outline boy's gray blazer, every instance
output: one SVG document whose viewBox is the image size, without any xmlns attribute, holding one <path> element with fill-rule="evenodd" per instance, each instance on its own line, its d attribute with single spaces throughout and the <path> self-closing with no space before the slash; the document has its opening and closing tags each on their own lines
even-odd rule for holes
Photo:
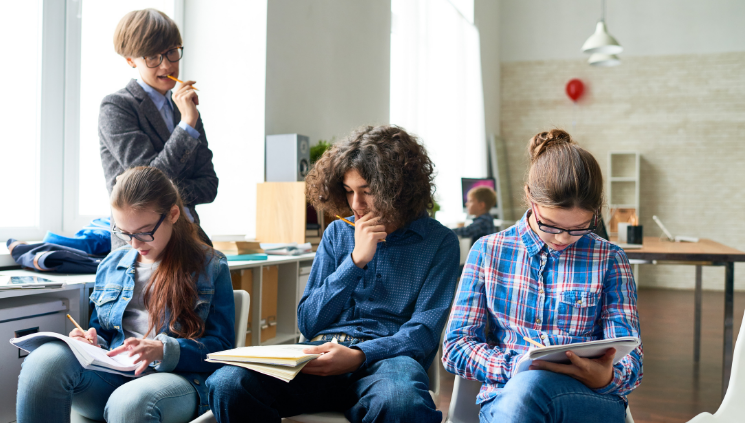
<svg viewBox="0 0 745 423">
<path fill-rule="evenodd" d="M 100 153 L 108 191 L 111 193 L 117 177 L 127 169 L 137 166 L 152 166 L 161 170 L 177 184 L 184 203 L 198 225 L 199 219 L 194 206 L 213 202 L 217 194 L 218 181 L 212 162 L 213 155 L 208 145 L 200 115 L 195 128 L 200 134 L 199 139 L 193 138 L 183 129 L 178 126 L 181 116 L 178 108 L 174 107 L 174 132 L 169 133 L 162 116 L 148 95 L 136 80 L 132 79 L 125 88 L 105 97 L 101 104 L 98 124 L 100 144 Z"/>
</svg>

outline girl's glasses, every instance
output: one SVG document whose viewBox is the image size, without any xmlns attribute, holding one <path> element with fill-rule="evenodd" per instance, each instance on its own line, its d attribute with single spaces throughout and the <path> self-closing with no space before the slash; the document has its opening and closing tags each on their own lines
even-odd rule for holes
<svg viewBox="0 0 745 423">
<path fill-rule="evenodd" d="M 178 62 L 183 56 L 183 47 L 178 47 L 167 51 L 165 54 L 160 54 L 148 56 L 144 56 L 143 58 L 145 61 L 147 67 L 151 68 L 155 68 L 159 66 L 162 62 L 164 57 L 168 59 L 169 62 Z"/>
<path fill-rule="evenodd" d="M 155 226 L 152 231 L 133 234 L 124 233 L 115 226 L 114 225 L 113 232 L 118 237 L 128 243 L 130 243 L 133 238 L 139 241 L 144 242 L 154 242 L 154 234 L 158 229 L 161 224 L 164 220 L 167 214 L 162 214 L 159 220 Z"/>
<path fill-rule="evenodd" d="M 536 209 L 535 204 L 531 204 L 534 215 L 535 213 L 536 222 L 540 230 L 546 233 L 553 234 L 558 234 L 566 232 L 571 236 L 582 236 L 588 234 L 592 232 L 597 228 L 598 220 L 598 213 L 594 214 L 594 220 L 592 226 L 584 229 L 569 229 L 561 228 L 544 224 L 540 219 L 540 215 L 538 214 Z"/>
</svg>

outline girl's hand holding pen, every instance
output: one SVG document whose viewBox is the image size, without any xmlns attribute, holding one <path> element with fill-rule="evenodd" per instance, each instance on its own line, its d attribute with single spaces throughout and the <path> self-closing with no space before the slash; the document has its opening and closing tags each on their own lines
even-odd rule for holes
<svg viewBox="0 0 745 423">
<path fill-rule="evenodd" d="M 91 328 L 86 331 L 76 328 L 70 332 L 69 337 L 83 342 L 89 343 L 95 346 L 98 346 L 96 328 Z"/>
<path fill-rule="evenodd" d="M 538 360 L 534 361 L 529 368 L 531 370 L 546 370 L 570 376 L 578 380 L 591 389 L 598 389 L 607 386 L 613 379 L 613 361 L 616 349 L 610 348 L 602 357 L 595 359 L 581 358 L 569 350 L 566 354 L 572 364 L 562 364 Z"/>
<path fill-rule="evenodd" d="M 377 244 L 385 240 L 387 236 L 384 225 L 380 224 L 380 216 L 374 216 L 374 212 L 370 212 L 365 215 L 355 222 L 355 246 L 352 255 L 352 259 L 356 266 L 363 269 L 373 258 L 377 250 Z"/>
<path fill-rule="evenodd" d="M 174 103 L 181 113 L 181 119 L 195 129 L 199 113 L 196 107 L 199 103 L 198 95 L 195 90 L 194 92 L 193 85 L 197 81 L 193 81 L 185 81 L 173 92 L 172 97 Z"/>
<path fill-rule="evenodd" d="M 128 357 L 131 357 L 135 355 L 139 355 L 134 364 L 141 363 L 135 371 L 135 375 L 139 375 L 148 367 L 151 362 L 163 359 L 163 342 L 156 340 L 143 339 L 135 338 L 127 338 L 122 345 L 108 352 L 107 355 L 111 357 L 126 351 L 129 351 Z"/>
</svg>

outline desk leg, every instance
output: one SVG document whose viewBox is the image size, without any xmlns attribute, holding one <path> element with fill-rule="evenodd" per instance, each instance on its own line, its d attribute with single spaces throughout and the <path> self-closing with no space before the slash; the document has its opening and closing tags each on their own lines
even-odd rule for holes
<svg viewBox="0 0 745 423">
<path fill-rule="evenodd" d="M 724 316 L 723 358 L 722 389 L 722 399 L 725 396 L 730 378 L 733 359 L 733 307 L 734 273 L 734 262 L 727 262 L 725 265 L 725 293 Z"/>
<path fill-rule="evenodd" d="M 694 363 L 698 363 L 700 359 L 701 331 L 701 320 L 702 298 L 702 265 L 696 265 L 695 294 L 694 326 Z"/>
</svg>

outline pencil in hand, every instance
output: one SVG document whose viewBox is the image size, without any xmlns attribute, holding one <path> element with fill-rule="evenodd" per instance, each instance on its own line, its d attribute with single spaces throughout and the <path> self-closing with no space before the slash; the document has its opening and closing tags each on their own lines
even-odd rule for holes
<svg viewBox="0 0 745 423">
<path fill-rule="evenodd" d="M 67 318 L 80 330 L 85 334 L 86 334 L 86 331 L 69 315 L 71 314 L 67 314 Z M 86 340 L 92 345 L 93 345 L 93 341 L 86 336 Z"/>
<path fill-rule="evenodd" d="M 345 222 L 353 227 L 356 227 L 354 223 L 338 215 L 336 215 L 337 218 Z M 385 238 L 379 241 L 382 242 L 386 242 Z"/>
<path fill-rule="evenodd" d="M 166 75 L 166 77 L 179 83 L 184 84 L 184 82 L 170 75 Z M 192 85 L 192 88 L 196 91 L 200 91 L 197 88 Z"/>
<path fill-rule="evenodd" d="M 524 336 L 523 339 L 528 342 L 539 348 L 544 348 L 545 346 L 537 342 L 526 336 Z"/>
</svg>

